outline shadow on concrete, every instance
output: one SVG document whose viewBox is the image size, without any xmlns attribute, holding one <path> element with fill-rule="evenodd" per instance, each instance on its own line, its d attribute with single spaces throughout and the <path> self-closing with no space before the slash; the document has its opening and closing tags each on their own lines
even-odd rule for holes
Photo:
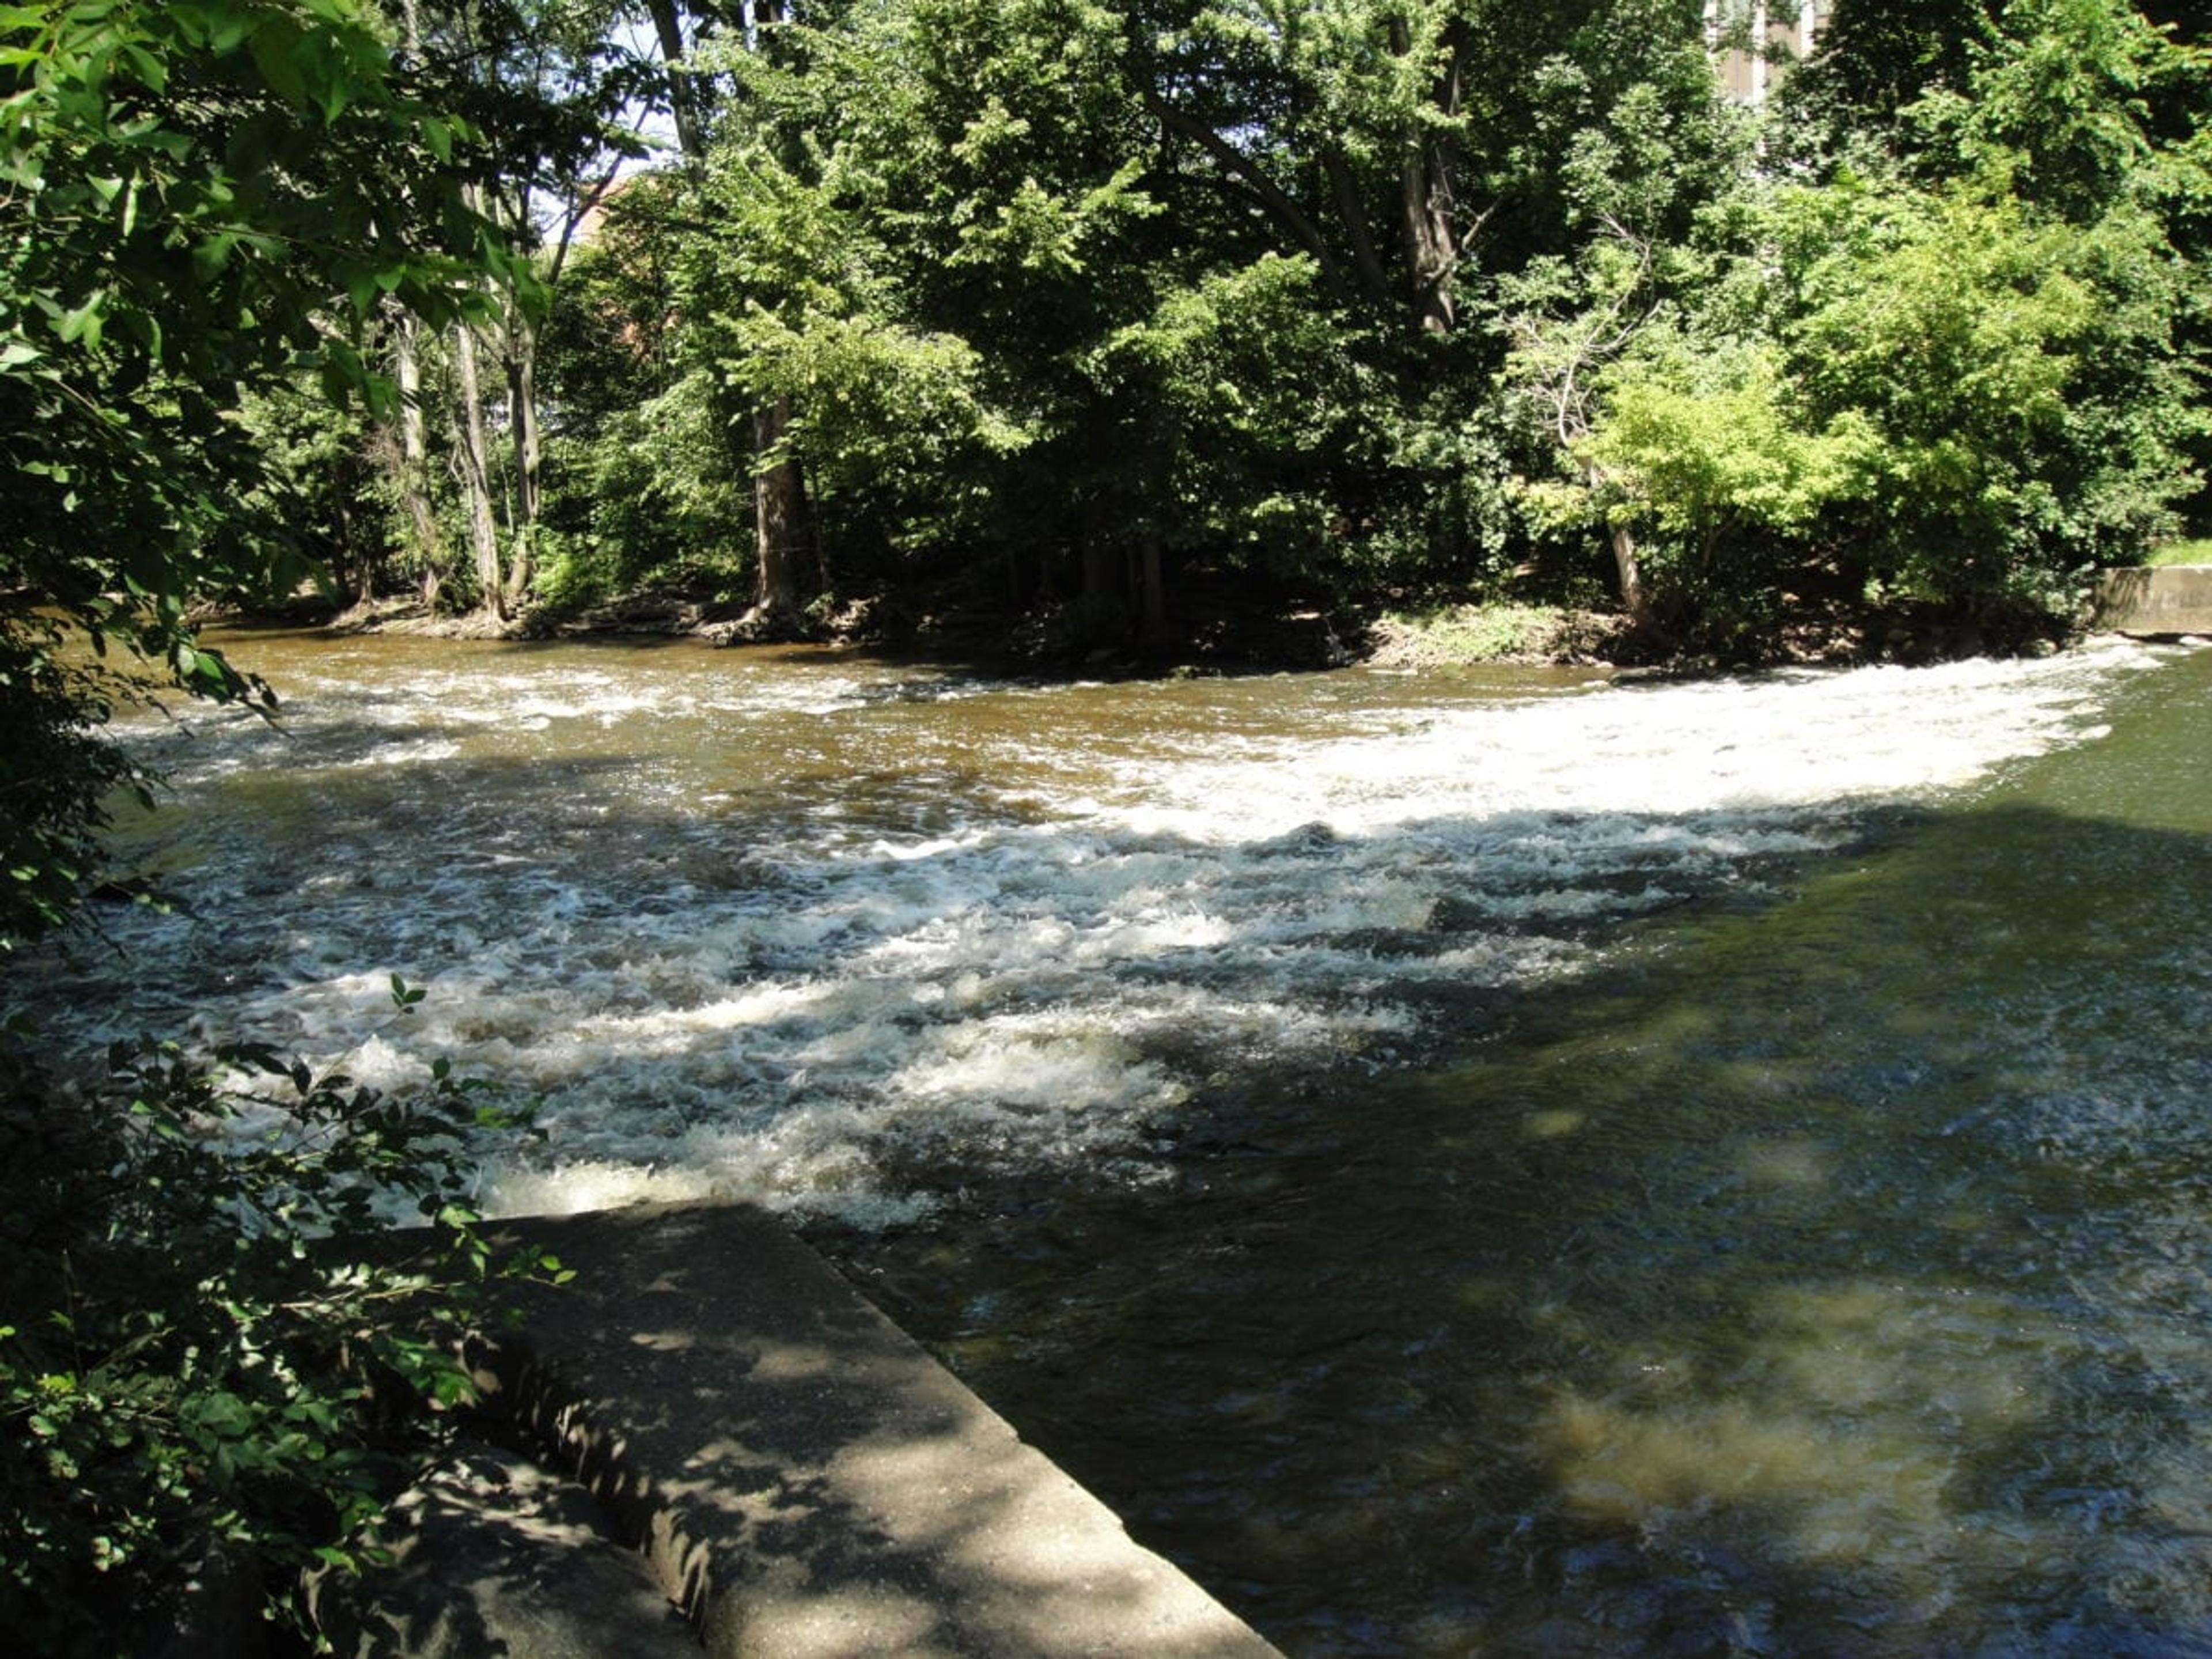
<svg viewBox="0 0 2212 1659">
<path fill-rule="evenodd" d="M 507 1224 L 501 1239 L 549 1249 L 576 1273 L 569 1285 L 517 1287 L 522 1334 L 484 1339 L 473 1357 L 490 1402 L 506 1406 L 609 1510 L 716 1655 L 1264 1656 L 1268 1646 L 1165 1562 L 1130 1543 L 1114 1516 L 1053 1467 L 769 1217 L 745 1208 L 649 1208 Z"/>
<path fill-rule="evenodd" d="M 2212 566 L 2168 566 L 2112 569 L 2099 573 L 2092 599 L 2092 625 L 2097 629 L 2150 638 L 2212 634 Z"/>
<path fill-rule="evenodd" d="M 673 1659 L 699 1651 L 696 1638 L 641 1558 L 616 1538 L 600 1506 L 578 1485 L 562 1480 L 512 1449 L 465 1439 L 389 1507 L 376 1526 L 375 1542 L 391 1554 L 357 1578 L 325 1572 L 309 1582 L 310 1607 L 319 1633 L 345 1659 Z"/>
</svg>

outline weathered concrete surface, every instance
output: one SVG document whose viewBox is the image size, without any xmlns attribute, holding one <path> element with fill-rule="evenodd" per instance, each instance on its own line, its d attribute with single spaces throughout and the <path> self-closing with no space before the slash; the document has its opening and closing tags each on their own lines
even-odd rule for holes
<svg viewBox="0 0 2212 1659">
<path fill-rule="evenodd" d="M 310 1605 L 319 1629 L 342 1659 L 483 1659 L 493 1654 L 537 1659 L 696 1659 L 698 1644 L 642 1558 L 611 1538 L 601 1509 L 587 1493 L 511 1452 L 479 1443 L 460 1449 L 426 1474 L 382 1518 L 376 1538 L 394 1557 L 388 1565 L 370 1568 L 360 1578 L 325 1574 L 311 1585 Z"/>
<path fill-rule="evenodd" d="M 2100 629 L 2142 636 L 2212 635 L 2212 566 L 2171 566 L 2163 568 L 2115 569 L 2100 572 L 2093 603 L 2092 625 Z"/>
<path fill-rule="evenodd" d="M 693 1616 L 711 1654 L 812 1659 L 866 1656 L 1145 1656 L 1146 1659 L 1255 1658 L 1275 1651 L 1166 1561 L 1130 1541 L 1115 1517 L 1045 1459 L 769 1215 L 743 1207 L 646 1206 L 578 1218 L 502 1224 L 502 1236 L 550 1249 L 577 1273 L 570 1286 L 519 1290 L 523 1334 L 490 1340 L 478 1356 L 480 1382 L 564 1456 L 643 1549 L 669 1596 Z"/>
</svg>

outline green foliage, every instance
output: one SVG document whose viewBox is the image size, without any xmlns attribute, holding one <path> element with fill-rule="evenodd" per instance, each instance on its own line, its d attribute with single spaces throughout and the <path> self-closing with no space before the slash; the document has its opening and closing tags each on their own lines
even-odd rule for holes
<svg viewBox="0 0 2212 1659">
<path fill-rule="evenodd" d="M 1973 191 L 1863 188 L 1844 182 L 1817 196 L 1784 196 L 1777 221 L 1795 292 L 1787 349 L 1814 410 L 1862 412 L 1884 443 L 1868 513 L 1861 521 L 1875 579 L 1927 597 L 2063 606 L 2069 572 L 2093 562 L 2124 560 L 2171 524 L 2171 502 L 2188 484 L 2178 445 L 2196 422 L 2192 380 L 2173 351 L 2174 286 L 2183 276 L 2148 216 L 2123 208 L 2082 228 Z"/>
<path fill-rule="evenodd" d="M 316 386 L 297 380 L 290 385 L 242 390 L 234 420 L 249 436 L 256 453 L 257 473 L 232 508 L 238 516 L 262 526 L 304 562 L 309 582 L 354 598 L 368 596 L 387 559 L 390 540 L 386 511 L 376 497 L 374 428 L 358 408 L 332 404 Z"/>
<path fill-rule="evenodd" d="M 1791 121 L 1810 130 L 1793 137 L 1834 150 L 1861 142 L 1881 149 L 1895 141 L 1903 112 L 1929 93 L 1964 87 L 1975 50 L 1990 33 L 1990 0 L 1839 0 L 1814 60 L 1787 79 L 1781 97 Z"/>
<path fill-rule="evenodd" d="M 1632 526 L 1646 548 L 1643 572 L 1665 611 L 1695 620 L 1697 633 L 1711 638 L 1769 617 L 1768 583 L 1784 568 L 1787 550 L 1802 546 L 1821 517 L 1862 495 L 1881 446 L 1864 413 L 1846 407 L 1818 426 L 1795 406 L 1773 347 L 1756 343 L 1698 350 L 1688 340 L 1663 337 L 1641 341 L 1637 353 L 1601 376 L 1604 413 L 1575 453 L 1586 469 L 1591 506 L 1608 520 Z"/>
<path fill-rule="evenodd" d="M 305 368 L 334 396 L 385 394 L 362 362 L 357 327 L 386 301 L 450 317 L 473 302 L 460 257 L 499 258 L 459 199 L 459 179 L 430 162 L 462 135 L 391 88 L 384 46 L 370 17 L 349 0 L 204 0 L 191 5 L 87 0 L 0 14 L 0 181 L 10 204 L 0 228 L 0 456 L 15 483 L 0 529 L 0 580 L 98 630 L 143 642 L 158 657 L 181 638 L 186 599 L 203 593 L 287 587 L 305 568 L 239 523 L 231 506 L 255 469 L 255 453 L 226 416 L 240 385 L 267 383 Z M 420 158 L 407 189 L 386 185 L 397 155 Z M 215 665 L 192 678 L 199 690 L 234 691 Z"/>
<path fill-rule="evenodd" d="M 118 684 L 58 670 L 57 618 L 101 651 L 118 641 L 193 695 L 264 701 L 266 691 L 193 642 L 187 608 L 206 597 L 288 592 L 307 573 L 312 549 L 282 516 L 264 433 L 239 417 L 242 398 L 308 376 L 330 399 L 389 398 L 362 361 L 362 329 L 374 312 L 397 305 L 441 320 L 482 309 L 474 275 L 508 256 L 465 204 L 457 161 L 469 135 L 396 89 L 374 15 L 349 0 L 81 0 L 77 4 L 0 8 L 0 466 L 11 482 L 0 516 L 0 655 L 11 713 L 34 740 L 15 757 L 4 811 L 12 859 L 3 933 L 13 938 L 60 915 L 67 887 L 83 876 L 101 788 L 128 773 L 94 736 Z"/>
<path fill-rule="evenodd" d="M 1960 83 L 1934 86 L 1906 110 L 1904 141 L 1919 169 L 1948 177 L 1971 176 L 2075 223 L 2087 223 L 2124 199 L 2148 200 L 2178 189 L 2201 191 L 2203 155 L 2160 140 L 2160 112 L 2169 105 L 2201 112 L 2208 87 L 2206 55 L 2179 46 L 2124 0 L 2012 0 L 1996 9 L 1987 33 L 1968 49 L 1968 71 Z"/>
<path fill-rule="evenodd" d="M 1785 593 L 1933 606 L 1960 618 L 2028 629 L 2069 614 L 2089 566 L 2130 560 L 2174 522 L 2174 505 L 2196 485 L 2188 456 L 2203 440 L 2202 362 L 2190 340 L 2202 271 L 2176 235 L 2203 186 L 2197 129 L 2162 131 L 2148 97 L 2203 70 L 2106 0 L 2019 0 L 1948 55 L 1916 56 L 1900 19 L 1867 7 L 1839 19 L 1834 57 L 1808 72 L 1808 103 L 1875 146 L 1838 140 L 1821 173 L 1746 174 L 1710 196 L 1685 234 L 1654 235 L 1610 216 L 1572 260 L 1537 260 L 1498 282 L 1510 398 L 1552 449 L 1519 497 L 1540 526 L 1609 528 L 1617 557 L 1634 558 L 1651 614 L 1685 640 L 1745 641 L 1743 629 L 1782 619 Z M 1892 90 L 1881 120 L 1836 100 L 1872 96 L 1913 64 L 1929 78 L 1913 97 Z"/>
<path fill-rule="evenodd" d="M 463 1139 L 514 1123 L 441 1063 L 427 1091 L 396 1098 L 246 1043 L 222 1049 L 213 1068 L 151 1042 L 116 1047 L 105 1084 L 82 1097 L 58 1085 L 15 1033 L 0 1049 L 0 1615 L 15 1640 L 41 1653 L 114 1651 L 130 1639 L 126 1624 L 175 1595 L 184 1565 L 214 1546 L 238 1551 L 261 1567 L 272 1616 L 281 1616 L 303 1568 L 358 1561 L 364 1528 L 436 1430 L 422 1408 L 459 1403 L 470 1390 L 456 1352 L 477 1286 L 492 1272 L 558 1272 L 542 1258 L 494 1264 L 475 1224 Z M 386 1236 L 382 1217 L 395 1208 L 411 1213 L 418 1230 Z M 393 1004 L 404 1013 L 422 994 L 393 978 Z"/>
<path fill-rule="evenodd" d="M 643 589 L 665 586 L 721 600 L 741 592 L 748 563 L 750 494 L 732 465 L 717 390 L 705 374 L 694 372 L 629 408 L 610 412 L 587 429 L 575 422 L 552 441 L 556 480 L 545 514 L 555 538 L 547 550 L 537 593 L 542 605 L 555 613 L 586 608 Z"/>
<path fill-rule="evenodd" d="M 1410 611 L 1388 611 L 1379 617 L 1375 629 L 1384 636 L 1383 654 L 1389 660 L 1419 665 L 1555 661 L 1575 653 L 1591 635 L 1588 616 L 1554 606 L 1506 602 L 1441 605 Z"/>
<path fill-rule="evenodd" d="M 1286 7 L 1260 0 L 1099 9 L 1059 0 L 874 0 L 720 46 L 707 64 L 732 88 L 704 167 L 652 196 L 660 286 L 632 279 L 612 335 L 650 344 L 651 387 L 596 422 L 577 463 L 596 495 L 569 565 L 596 584 L 691 556 L 635 559 L 639 537 L 672 551 L 711 517 L 742 540 L 741 473 L 796 458 L 807 471 L 824 554 L 846 585 L 924 591 L 968 569 L 1022 599 L 1121 603 L 1101 575 L 1158 556 L 1176 575 L 1290 578 L 1319 591 L 1492 582 L 1532 564 L 1563 594 L 1637 547 L 1650 594 L 1692 634 L 1740 631 L 1813 585 L 1969 609 L 2063 608 L 2076 568 L 2124 551 L 2165 523 L 2201 424 L 2189 331 L 2203 289 L 2174 231 L 2204 204 L 2203 141 L 2186 96 L 2202 66 L 2112 0 L 2021 0 L 1942 20 L 1869 1 L 1846 14 L 1796 101 L 1830 124 L 1827 149 L 1768 131 L 1720 99 L 1695 6 L 1660 0 L 1531 9 L 1466 0 Z M 772 450 L 747 453 L 741 411 L 766 400 L 794 411 Z M 563 370 L 592 398 L 590 352 Z"/>
<path fill-rule="evenodd" d="M 1490 583 L 1534 562 L 1562 593 L 1606 572 L 1632 532 L 1654 586 L 1677 611 L 1758 618 L 1805 579 L 1963 608 L 2063 606 L 2075 569 L 2158 532 L 2212 448 L 2201 408 L 2212 178 L 2205 60 L 2118 0 L 1856 1 L 1788 86 L 1778 125 L 1726 103 L 1689 0 L 872 0 L 735 25 L 725 8 L 678 5 L 702 49 L 672 78 L 641 58 L 607 0 L 514 0 L 411 12 L 406 82 L 472 118 L 434 117 L 394 89 L 375 27 L 343 0 L 220 0 L 165 9 L 101 0 L 69 12 L 146 56 L 29 30 L 12 86 L 39 99 L 40 203 L 69 207 L 18 242 L 22 289 L 52 295 L 0 353 L 0 392 L 75 350 L 94 406 L 126 408 L 138 463 L 32 509 L 50 528 L 17 544 L 93 550 L 78 579 L 34 570 L 26 587 L 129 614 L 337 562 L 350 589 L 377 568 L 451 574 L 447 598 L 504 588 L 577 609 L 640 586 L 742 592 L 755 558 L 754 483 L 805 476 L 809 525 L 774 544 L 845 592 L 1117 605 L 1111 571 L 1330 592 Z M 475 514 L 445 477 L 450 422 L 433 418 L 402 462 L 389 404 L 362 366 L 395 307 L 474 327 L 491 428 L 510 439 L 465 467 Z M 626 104 L 683 88 L 685 164 L 625 185 L 566 269 L 567 228 L 630 139 Z M 235 386 L 300 374 L 368 389 L 379 433 L 264 404 L 248 428 L 221 416 Z M 426 413 L 457 408 L 458 381 L 432 328 L 416 336 Z M 504 526 L 484 576 L 453 554 L 497 512 Z M 214 354 L 185 374 L 150 326 Z M 318 42 L 271 71 L 262 38 Z"/>
<path fill-rule="evenodd" d="M 1112 422 L 1121 511 L 1131 526 L 1281 574 L 1317 574 L 1327 556 L 1334 505 L 1330 473 L 1365 452 L 1379 453 L 1381 435 L 1362 410 L 1386 395 L 1346 353 L 1341 324 L 1326 310 L 1313 261 L 1268 253 L 1242 267 L 1217 270 L 1161 295 L 1149 314 L 1113 331 L 1080 362 Z"/>
<path fill-rule="evenodd" d="M 11 629 L 0 629 L 0 726 L 9 736 L 0 754 L 0 956 L 66 920 L 100 861 L 99 830 L 104 826 L 104 801 L 119 787 L 146 787 L 121 751 L 98 738 L 108 714 L 113 691 L 98 670 L 66 648 L 62 628 L 50 620 L 30 617 Z"/>
</svg>

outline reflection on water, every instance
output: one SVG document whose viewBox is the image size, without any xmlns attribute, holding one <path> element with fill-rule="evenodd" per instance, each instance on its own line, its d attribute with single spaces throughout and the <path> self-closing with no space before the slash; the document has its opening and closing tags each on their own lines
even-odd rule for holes
<svg viewBox="0 0 2212 1659">
<path fill-rule="evenodd" d="M 254 1030 L 401 1083 L 441 1052 L 546 1097 L 549 1157 L 489 1172 L 495 1202 L 567 1206 L 638 1194 L 731 1193 L 794 1209 L 856 1277 L 1130 1521 L 1293 1652 L 2179 1653 L 2212 1650 L 2212 1291 L 2206 1284 L 2212 975 L 2201 936 L 2212 892 L 2212 655 L 2116 652 L 2058 661 L 1625 688 L 1564 677 L 1402 679 L 1363 673 L 1198 684 L 1054 686 L 946 675 L 828 655 L 264 641 L 241 654 L 291 700 L 282 732 L 218 716 L 143 739 L 178 774 L 183 802 L 134 842 L 198 915 L 112 920 L 130 955 L 35 961 L 53 1023 Z M 389 971 L 430 988 L 418 1017 L 389 1017 Z"/>
</svg>

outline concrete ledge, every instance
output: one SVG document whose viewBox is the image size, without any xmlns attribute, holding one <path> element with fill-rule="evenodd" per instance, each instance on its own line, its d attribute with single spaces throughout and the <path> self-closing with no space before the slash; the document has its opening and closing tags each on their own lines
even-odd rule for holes
<svg viewBox="0 0 2212 1659">
<path fill-rule="evenodd" d="M 495 1654 L 527 1655 L 530 1659 L 697 1659 L 698 1643 L 641 1557 L 610 1537 L 604 1511 L 584 1491 L 510 1450 L 479 1443 L 462 1444 L 421 1478 L 382 1517 L 376 1536 L 391 1558 L 361 1577 L 324 1571 L 309 1579 L 309 1606 L 319 1633 L 342 1659 L 481 1659 Z M 249 1650 L 242 1642 L 199 1650 L 204 1659 L 239 1655 Z"/>
<path fill-rule="evenodd" d="M 641 1545 L 665 1593 L 690 1616 L 711 1653 L 813 1659 L 864 1655 L 1243 1656 L 1275 1651 L 1168 1562 L 1131 1541 L 1113 1514 L 1064 1475 L 769 1215 L 741 1207 L 647 1206 L 584 1217 L 501 1224 L 500 1239 L 549 1249 L 578 1274 L 569 1287 L 520 1287 L 520 1334 L 484 1340 L 471 1358 L 491 1399 L 527 1423 Z"/>
<path fill-rule="evenodd" d="M 2100 629 L 2146 637 L 2212 634 L 2212 566 L 2172 566 L 2100 571 L 2093 600 L 2092 625 Z"/>
</svg>

